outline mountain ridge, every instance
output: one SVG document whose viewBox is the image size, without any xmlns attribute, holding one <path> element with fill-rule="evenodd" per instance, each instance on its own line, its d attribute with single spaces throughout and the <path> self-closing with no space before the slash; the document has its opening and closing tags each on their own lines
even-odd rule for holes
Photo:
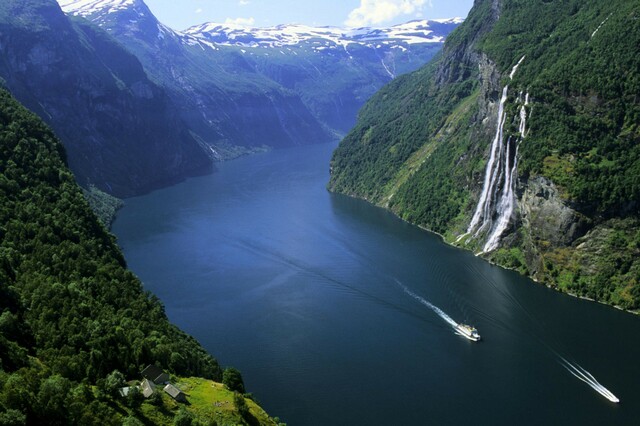
<svg viewBox="0 0 640 426">
<path fill-rule="evenodd" d="M 315 118 L 295 94 L 251 69 L 239 52 L 221 49 L 208 43 L 173 30 L 160 22 L 142 0 L 137 0 L 124 3 L 105 1 L 72 3 L 83 8 L 77 10 L 65 7 L 69 15 L 79 15 L 110 34 L 142 62 L 148 74 L 167 90 L 180 115 L 197 139 L 218 159 L 227 159 L 225 152 L 235 152 L 234 147 L 241 147 L 242 152 L 266 146 L 278 147 L 307 143 L 317 143 L 331 139 L 330 132 Z"/>
<path fill-rule="evenodd" d="M 222 45 L 249 47 L 280 47 L 293 46 L 312 40 L 322 40 L 344 48 L 353 43 L 373 48 L 378 42 L 393 41 L 399 44 L 442 43 L 446 34 L 439 33 L 435 35 L 430 25 L 436 26 L 457 25 L 463 22 L 462 18 L 445 19 L 416 20 L 387 27 L 366 27 L 356 28 L 325 26 L 311 26 L 296 24 L 282 24 L 270 27 L 250 27 L 209 22 L 187 28 L 181 33 L 195 36 Z"/>
<path fill-rule="evenodd" d="M 430 21 L 436 31 L 423 26 L 420 21 L 413 24 L 413 36 L 407 27 L 405 40 L 418 41 L 418 30 L 426 43 L 406 43 L 399 38 L 387 40 L 390 44 L 350 43 L 350 47 L 341 47 L 348 42 L 339 40 L 335 30 L 330 31 L 330 39 L 318 39 L 318 33 L 309 34 L 310 38 L 300 36 L 311 27 L 285 25 L 256 31 L 268 31 L 266 37 L 282 40 L 288 39 L 288 46 L 269 44 L 240 44 L 223 41 L 237 36 L 259 41 L 261 36 L 250 34 L 252 30 L 228 27 L 223 37 L 201 30 L 217 28 L 222 31 L 218 25 L 202 24 L 183 31 L 176 31 L 159 22 L 141 0 L 130 2 L 127 9 L 120 8 L 120 1 L 113 13 L 111 2 L 93 1 L 72 2 L 60 0 L 68 14 L 81 15 L 109 32 L 141 59 L 147 70 L 173 92 L 175 101 L 183 106 L 184 117 L 204 140 L 222 140 L 226 143 L 255 144 L 253 135 L 244 136 L 232 126 L 226 126 L 222 120 L 215 117 L 213 104 L 231 111 L 236 104 L 214 101 L 207 93 L 213 91 L 219 94 L 217 99 L 243 97 L 246 89 L 238 88 L 241 93 L 228 89 L 238 86 L 240 82 L 247 87 L 257 84 L 280 89 L 297 96 L 303 105 L 294 107 L 295 111 L 308 111 L 323 128 L 314 132 L 323 135 L 326 141 L 336 134 L 343 134 L 352 126 L 359 108 L 384 83 L 425 63 L 442 45 L 441 39 L 460 23 L 460 19 Z M 166 50 L 185 60 L 184 64 L 170 64 L 168 59 L 159 59 L 166 56 Z M 211 123 L 193 116 L 193 110 L 199 110 Z M 372 29 L 363 32 L 383 34 L 384 30 Z M 202 75 L 210 75 L 214 72 L 219 73 L 217 80 Z M 175 82 L 176 73 L 183 80 L 181 85 Z M 200 98 L 197 104 L 190 100 L 195 97 Z M 327 36 L 326 28 L 319 31 Z M 290 35 L 281 34 L 284 29 Z"/>
<path fill-rule="evenodd" d="M 416 43 L 442 42 L 445 38 L 441 35 L 436 35 L 431 38 L 427 37 L 433 33 L 429 25 L 445 25 L 449 24 L 458 25 L 464 21 L 460 16 L 451 18 L 429 19 L 414 20 L 390 26 L 364 27 L 312 26 L 293 23 L 287 24 L 280 24 L 269 27 L 256 27 L 224 23 L 208 22 L 194 25 L 183 30 L 173 29 L 163 24 L 163 26 L 180 35 L 200 35 L 214 32 L 226 35 L 224 40 L 229 41 L 229 33 L 250 34 L 256 34 L 256 38 L 271 38 L 282 41 L 277 46 L 296 44 L 305 39 L 302 37 L 295 37 L 296 33 L 303 36 L 308 35 L 312 38 L 328 36 L 334 41 L 339 35 L 343 38 L 345 43 L 351 40 L 355 42 L 362 40 L 377 40 L 381 41 L 391 38 L 397 38 L 405 40 L 409 44 Z M 141 16 L 151 11 L 142 0 L 56 0 L 64 12 L 91 19 L 97 16 L 103 17 L 109 14 L 132 8 L 140 8 Z M 221 45 L 234 44 L 221 42 Z M 287 34 L 292 38 L 286 39 Z"/>
<path fill-rule="evenodd" d="M 226 413 L 212 413 L 211 400 L 221 398 L 245 401 L 239 393 L 234 399 L 232 389 L 216 383 L 216 394 L 206 401 L 191 396 L 191 404 L 178 409 L 177 403 L 157 389 L 155 397 L 145 401 L 140 392 L 134 397 L 123 397 L 118 390 L 128 385 L 124 380 L 140 379 L 141 370 L 152 363 L 171 373 L 173 382 L 182 377 L 197 376 L 201 378 L 187 380 L 212 390 L 214 384 L 202 378 L 225 382 L 222 367 L 196 340 L 170 323 L 159 300 L 144 289 L 141 282 L 130 272 L 113 236 L 107 232 L 90 209 L 64 160 L 65 150 L 53 133 L 34 113 L 28 111 L 4 90 L 0 91 L 0 425 L 71 424 L 100 424 L 113 425 L 132 424 L 172 424 L 186 408 L 191 419 L 227 421 L 236 424 L 277 424 L 255 404 L 247 401 L 248 409 L 243 412 L 236 406 L 230 406 Z"/>
<path fill-rule="evenodd" d="M 6 87 L 24 104 L 48 122 L 65 142 L 69 163 L 83 186 L 94 185 L 117 196 L 127 196 L 153 189 L 169 182 L 175 182 L 190 174 L 207 169 L 211 163 L 201 146 L 190 134 L 184 123 L 180 121 L 164 89 L 149 79 L 142 65 L 137 58 L 99 30 L 81 20 L 70 20 L 62 11 L 54 0 L 31 0 L 27 1 L 7 0 L 0 9 L 0 73 Z"/>
<path fill-rule="evenodd" d="M 330 190 L 364 198 L 391 210 L 405 220 L 441 234 L 447 242 L 473 251 L 493 262 L 516 270 L 563 291 L 635 311 L 640 307 L 639 216 L 640 187 L 637 180 L 640 169 L 638 122 L 640 111 L 637 95 L 640 64 L 633 54 L 640 40 L 637 25 L 632 24 L 640 15 L 639 6 L 620 0 L 604 5 L 596 1 L 571 1 L 564 5 L 544 1 L 524 2 L 477 0 L 465 22 L 448 37 L 439 59 L 413 73 L 395 80 L 373 97 L 362 110 L 358 123 L 340 145 L 332 158 Z"/>
</svg>

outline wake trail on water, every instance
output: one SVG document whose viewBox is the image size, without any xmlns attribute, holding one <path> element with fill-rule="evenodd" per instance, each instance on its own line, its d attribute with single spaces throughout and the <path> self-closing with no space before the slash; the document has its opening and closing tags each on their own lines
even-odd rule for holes
<svg viewBox="0 0 640 426">
<path fill-rule="evenodd" d="M 574 376 L 588 385 L 610 401 L 618 404 L 620 401 L 614 394 L 596 380 L 594 376 L 578 364 L 570 362 L 561 356 L 560 357 L 560 364 Z"/>
<path fill-rule="evenodd" d="M 432 310 L 434 312 L 455 329 L 455 328 L 459 324 L 455 321 L 441 309 L 422 297 L 414 293 L 398 280 L 394 279 L 397 284 L 402 288 L 404 292 Z"/>
<path fill-rule="evenodd" d="M 465 265 L 465 268 L 471 272 L 471 273 L 480 277 L 492 287 L 496 292 L 513 305 L 518 307 L 523 314 L 529 319 L 531 324 L 540 331 L 544 331 L 543 329 L 530 311 L 522 304 L 518 298 L 513 295 L 508 286 L 500 286 L 497 282 L 486 275 L 478 268 L 469 265 Z"/>
<path fill-rule="evenodd" d="M 556 358 L 556 361 L 575 377 L 588 385 L 611 402 L 618 403 L 619 399 L 610 391 L 596 380 L 594 376 L 576 362 L 568 360 L 543 339 L 544 329 L 531 311 L 512 293 L 508 287 L 502 286 L 487 276 L 478 268 L 474 268 L 469 265 L 464 265 L 470 272 L 481 277 L 486 282 L 500 295 L 518 309 L 526 317 L 531 328 L 528 335 L 533 337 Z M 391 279 L 408 295 L 433 311 L 455 330 L 458 324 L 447 314 L 441 309 L 424 298 L 416 294 L 400 281 L 382 272 L 377 272 Z M 471 309 L 481 316 L 502 328 L 509 331 L 516 336 L 522 336 L 522 332 L 516 329 L 509 323 L 489 314 L 471 305 Z M 376 269 L 372 260 L 351 246 L 345 241 L 341 241 L 346 249 L 362 260 L 366 260 L 372 268 Z M 561 346 L 557 341 L 555 346 Z M 441 273 L 444 271 L 435 271 Z"/>
<path fill-rule="evenodd" d="M 533 330 L 532 336 L 539 342 L 555 357 L 557 362 L 575 377 L 588 385 L 611 402 L 619 403 L 619 399 L 610 391 L 599 382 L 594 376 L 575 361 L 570 361 L 566 358 L 546 341 L 541 337 L 543 333 L 544 329 L 529 310 L 510 292 L 508 288 L 500 288 L 497 283 L 490 279 L 479 271 L 468 267 L 468 269 L 481 276 L 487 282 L 500 294 L 515 305 L 529 320 Z M 491 318 L 488 314 L 486 316 L 502 324 L 517 335 L 521 335 L 521 333 L 496 318 Z M 562 346 L 557 341 L 555 346 Z"/>
<path fill-rule="evenodd" d="M 248 251 L 258 256 L 275 262 L 294 270 L 306 273 L 320 278 L 338 288 L 342 290 L 346 290 L 351 294 L 360 296 L 365 299 L 387 308 L 394 310 L 419 319 L 424 321 L 424 318 L 409 310 L 403 307 L 393 303 L 383 298 L 370 293 L 343 281 L 332 277 L 318 269 L 311 266 L 301 261 L 285 255 L 271 248 L 247 241 L 233 240 L 229 243 Z M 429 321 L 426 321 L 433 325 L 437 325 Z"/>
<path fill-rule="evenodd" d="M 412 292 L 403 284 L 399 280 L 388 273 L 383 271 L 376 266 L 376 262 L 371 258 L 355 248 L 348 240 L 343 238 L 339 233 L 330 233 L 332 239 L 336 241 L 340 244 L 342 249 L 347 251 L 361 262 L 366 263 L 368 268 L 375 272 L 376 275 L 383 277 L 400 285 L 404 292 L 424 304 L 424 302 L 429 303 L 421 297 L 416 295 Z M 441 268 L 436 261 L 428 264 L 432 269 L 430 273 L 436 281 L 445 282 L 452 280 L 451 275 Z M 461 304 L 459 295 L 453 293 L 450 287 L 446 288 L 452 298 L 456 299 L 456 303 L 459 304 L 462 311 L 467 309 Z M 439 308 L 431 304 L 431 306 L 425 305 L 432 309 L 435 308 L 452 321 L 454 327 L 458 324 Z M 446 322 L 451 325 L 449 321 Z"/>
</svg>

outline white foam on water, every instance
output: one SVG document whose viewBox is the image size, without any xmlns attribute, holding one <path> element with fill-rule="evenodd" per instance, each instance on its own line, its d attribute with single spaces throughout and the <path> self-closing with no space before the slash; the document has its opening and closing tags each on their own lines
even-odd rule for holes
<svg viewBox="0 0 640 426">
<path fill-rule="evenodd" d="M 564 357 L 560 356 L 560 362 L 562 366 L 574 376 L 588 385 L 610 401 L 618 404 L 620 401 L 614 394 L 596 380 L 593 375 L 576 363 L 572 363 L 565 359 Z"/>
<path fill-rule="evenodd" d="M 452 319 L 452 318 L 439 308 L 428 301 L 422 297 L 416 294 L 410 290 L 403 284 L 396 279 L 396 283 L 402 288 L 404 292 L 432 310 L 445 321 L 454 328 L 457 327 L 458 323 Z"/>
</svg>

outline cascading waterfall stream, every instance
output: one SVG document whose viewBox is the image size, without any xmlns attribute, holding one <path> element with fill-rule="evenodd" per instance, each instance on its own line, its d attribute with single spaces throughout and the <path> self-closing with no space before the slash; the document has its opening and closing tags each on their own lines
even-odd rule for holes
<svg viewBox="0 0 640 426">
<path fill-rule="evenodd" d="M 512 80 L 518 68 L 523 61 L 525 59 L 526 55 L 519 60 L 517 64 L 513 67 L 509 76 L 511 80 Z"/>
<path fill-rule="evenodd" d="M 496 158 L 499 154 L 499 146 L 502 140 L 502 132 L 504 123 L 506 116 L 504 113 L 504 105 L 507 99 L 508 86 L 504 86 L 502 97 L 499 105 L 498 116 L 498 121 L 496 134 L 492 143 L 490 158 L 486 168 L 483 189 L 475 212 L 466 234 L 462 235 L 459 239 L 477 229 L 480 220 L 484 218 L 488 207 L 488 196 L 491 191 L 492 183 L 495 183 L 494 175 L 497 169 L 494 169 Z"/>
<path fill-rule="evenodd" d="M 485 253 L 496 249 L 500 243 L 500 239 L 510 223 L 516 205 L 515 190 L 515 183 L 517 175 L 517 165 L 519 146 L 526 135 L 527 115 L 527 107 L 529 103 L 529 92 L 522 100 L 522 91 L 515 102 L 522 104 L 519 109 L 519 121 L 518 134 L 516 138 L 509 136 L 504 144 L 504 128 L 507 118 L 504 108 L 508 95 L 508 84 L 503 89 L 498 111 L 497 129 L 491 147 L 489 160 L 486 167 L 483 188 L 475 211 L 466 233 L 459 236 L 457 241 L 473 233 L 473 239 L 489 228 L 488 236 L 481 252 Z M 567 360 L 558 353 L 554 351 L 560 363 L 567 371 L 580 380 L 584 382 L 611 402 L 618 403 L 620 399 L 596 380 L 594 376 L 578 364 Z M 525 58 L 524 55 L 512 69 L 509 76 L 512 80 L 517 69 Z M 435 310 L 433 305 L 428 302 L 424 301 L 429 307 Z M 607 22 L 605 20 L 600 26 Z"/>
<path fill-rule="evenodd" d="M 505 143 L 504 126 L 507 121 L 507 115 L 505 111 L 505 105 L 508 98 L 508 84 L 503 89 L 498 111 L 498 117 L 495 136 L 492 142 L 489 160 L 486 167 L 483 188 L 474 214 L 465 234 L 458 237 L 458 241 L 472 233 L 474 239 L 486 231 L 487 238 L 481 253 L 489 252 L 497 248 L 501 237 L 510 224 L 515 207 L 515 186 L 517 170 L 517 160 L 520 143 L 525 136 L 527 113 L 526 107 L 529 101 L 529 93 L 526 94 L 524 102 L 519 111 L 519 136 L 515 138 L 508 136 Z M 524 55 L 512 69 L 509 76 L 511 80 L 525 57 Z M 521 95 L 518 102 L 522 102 Z"/>
<path fill-rule="evenodd" d="M 527 93 L 523 104 L 520 109 L 519 137 L 515 144 L 515 152 L 512 158 L 512 165 L 509 170 L 511 138 L 508 139 L 507 144 L 505 160 L 505 170 L 509 171 L 505 176 L 502 192 L 502 196 L 498 205 L 497 210 L 499 216 L 497 222 L 484 247 L 483 252 L 491 251 L 497 248 L 500 238 L 509 225 L 515 206 L 515 181 L 517 170 L 517 164 L 519 145 L 525 136 L 527 115 L 526 108 L 529 98 L 529 94 Z"/>
</svg>

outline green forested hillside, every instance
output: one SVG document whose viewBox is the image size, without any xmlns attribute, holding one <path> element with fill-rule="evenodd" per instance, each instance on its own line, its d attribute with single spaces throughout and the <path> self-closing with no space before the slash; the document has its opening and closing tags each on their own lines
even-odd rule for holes
<svg viewBox="0 0 640 426">
<path fill-rule="evenodd" d="M 63 149 L 50 130 L 33 114 L 27 111 L 4 91 L 0 91 L 0 424 L 121 424 L 126 413 L 111 399 L 96 391 L 107 387 L 115 369 L 129 379 L 139 379 L 141 367 L 154 363 L 181 377 L 195 376 L 222 381 L 220 366 L 196 341 L 169 323 L 159 300 L 144 291 L 139 280 L 127 270 L 123 257 L 111 236 L 90 210 L 70 171 L 65 166 Z"/>
<path fill-rule="evenodd" d="M 94 185 L 102 190 L 119 197 L 136 195 L 211 169 L 211 163 L 208 154 L 190 132 L 190 128 L 179 119 L 179 110 L 172 102 L 166 89 L 150 79 L 139 60 L 105 32 L 85 21 L 68 19 L 55 0 L 3 0 L 0 4 L 0 83 L 11 91 L 12 95 L 51 126 L 63 142 L 68 156 L 67 163 L 83 187 Z"/>
<path fill-rule="evenodd" d="M 362 109 L 357 126 L 341 143 L 332 160 L 331 190 L 358 196 L 387 207 L 405 219 L 445 235 L 446 240 L 476 250 L 482 247 L 474 237 L 458 240 L 458 236 L 465 233 L 480 197 L 490 146 L 497 127 L 497 106 L 503 86 L 509 85 L 506 113 L 505 136 L 518 136 L 518 111 L 526 92 L 530 94 L 526 135 L 519 145 L 516 192 L 517 206 L 499 249 L 483 255 L 564 290 L 630 309 L 640 308 L 640 229 L 637 222 L 640 210 L 640 3 L 628 0 L 596 1 L 571 0 L 563 1 L 477 1 L 466 21 L 448 38 L 442 55 L 428 66 L 385 87 Z M 520 58 L 525 57 L 511 80 L 509 74 Z"/>
<path fill-rule="evenodd" d="M 609 2 L 589 1 L 555 2 L 524 7 L 523 2 L 505 2 L 504 15 L 481 46 L 498 64 L 501 69 L 506 69 L 513 61 L 512 54 L 527 55 L 515 78 L 520 87 L 535 96 L 535 110 L 527 143 L 522 145 L 521 174 L 542 173 L 567 189 L 570 199 L 578 204 L 584 212 L 617 216 L 623 211 L 640 211 L 640 98 L 640 6 L 637 1 L 621 0 Z"/>
</svg>

